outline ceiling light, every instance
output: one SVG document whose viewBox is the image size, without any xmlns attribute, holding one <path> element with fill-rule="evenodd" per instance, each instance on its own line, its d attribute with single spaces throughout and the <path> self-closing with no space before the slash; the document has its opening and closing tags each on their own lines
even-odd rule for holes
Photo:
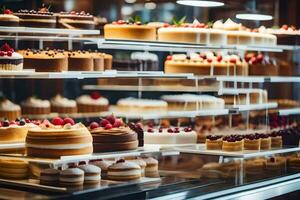
<svg viewBox="0 0 300 200">
<path fill-rule="evenodd" d="M 236 18 L 238 19 L 247 20 L 264 21 L 272 20 L 274 18 L 270 15 L 261 14 L 253 13 L 243 13 L 241 14 L 236 14 Z"/>
<path fill-rule="evenodd" d="M 155 9 L 156 7 L 156 3 L 150 2 L 149 3 L 145 3 L 145 8 L 151 10 Z"/>
<path fill-rule="evenodd" d="M 224 6 L 224 3 L 219 1 L 213 1 L 197 0 L 178 0 L 177 3 L 183 5 L 199 7 L 215 7 Z"/>
<path fill-rule="evenodd" d="M 137 1 L 135 0 L 125 0 L 126 3 L 135 3 Z"/>
</svg>

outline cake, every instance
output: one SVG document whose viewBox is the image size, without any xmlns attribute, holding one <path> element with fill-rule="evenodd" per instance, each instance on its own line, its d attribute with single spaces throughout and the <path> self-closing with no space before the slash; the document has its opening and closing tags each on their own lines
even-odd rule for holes
<svg viewBox="0 0 300 200">
<path fill-rule="evenodd" d="M 299 107 L 300 105 L 298 101 L 290 99 L 273 99 L 269 100 L 272 102 L 276 102 L 278 105 L 278 109 L 289 109 Z"/>
<path fill-rule="evenodd" d="M 108 117 L 100 121 L 100 123 L 94 122 L 90 123 L 89 129 L 93 137 L 93 140 L 94 152 L 121 151 L 124 150 L 132 150 L 137 149 L 138 145 L 138 141 L 137 134 L 128 127 L 124 125 L 123 121 L 120 119 L 118 119 L 113 116 L 108 116 Z"/>
<path fill-rule="evenodd" d="M 95 25 L 94 16 L 90 14 L 83 11 L 79 12 L 73 11 L 69 12 L 62 12 L 54 14 L 58 17 L 57 18 L 58 26 L 62 28 L 73 29 L 95 29 Z"/>
<path fill-rule="evenodd" d="M 108 168 L 112 163 L 113 162 L 101 159 L 96 159 L 98 160 L 91 160 L 90 163 L 91 164 L 96 166 L 100 168 L 101 170 L 101 178 L 107 178 L 107 174 Z"/>
<path fill-rule="evenodd" d="M 145 144 L 192 144 L 196 144 L 197 142 L 197 136 L 196 132 L 192 130 L 193 129 L 188 127 L 184 128 L 177 127 L 171 128 L 157 128 L 159 129 L 151 128 L 149 127 L 144 133 L 144 138 Z"/>
<path fill-rule="evenodd" d="M 83 95 L 79 97 L 76 100 L 79 114 L 80 113 L 94 113 L 108 111 L 109 103 L 108 99 L 107 99 L 96 92 L 94 92 L 89 95 Z"/>
<path fill-rule="evenodd" d="M 220 171 L 222 171 L 221 176 L 224 179 L 236 179 L 240 173 L 241 165 L 242 164 L 238 161 L 228 161 L 230 162 L 223 163 L 222 162 Z"/>
<path fill-rule="evenodd" d="M 60 172 L 59 181 L 59 185 L 62 186 L 70 187 L 79 186 L 83 185 L 84 181 L 84 171 L 78 168 L 70 168 L 63 170 Z"/>
<path fill-rule="evenodd" d="M 58 94 L 50 100 L 51 108 L 51 112 L 56 113 L 65 114 L 69 114 L 76 113 L 77 111 L 77 105 L 75 100 L 71 100 L 64 97 Z"/>
<path fill-rule="evenodd" d="M 101 179 L 101 168 L 98 167 L 94 165 L 79 165 L 79 167 L 78 168 L 84 171 L 84 184 L 99 184 Z"/>
<path fill-rule="evenodd" d="M 75 124 L 74 120 L 68 118 L 62 119 L 57 117 L 52 120 L 52 123 L 46 120 L 41 124 L 37 127 L 29 130 L 26 139 L 26 145 L 27 155 L 33 157 L 41 157 L 58 158 L 62 156 L 81 155 L 91 154 L 93 151 L 92 141 L 92 137 L 87 128 L 81 123 Z"/>
<path fill-rule="evenodd" d="M 300 170 L 300 159 L 297 155 L 297 157 L 291 156 L 292 157 L 288 157 L 287 160 L 287 166 L 289 170 L 295 172 L 299 172 Z"/>
<path fill-rule="evenodd" d="M 14 13 L 9 9 L 4 9 L 3 14 L 0 14 L 0 26 L 6 26 L 13 27 L 17 27 L 19 24 L 20 18 L 12 14 Z"/>
<path fill-rule="evenodd" d="M 282 137 L 279 132 L 274 131 L 270 134 L 271 140 L 271 147 L 274 148 L 282 148 Z"/>
<path fill-rule="evenodd" d="M 111 70 L 112 69 L 113 57 L 112 55 L 108 54 L 104 54 L 104 69 L 107 70 Z"/>
<path fill-rule="evenodd" d="M 249 53 L 245 55 L 245 60 L 248 62 L 249 66 L 249 75 L 258 76 L 278 76 L 280 68 L 277 63 L 276 60 L 264 55 L 265 54 L 259 53 L 257 54 L 253 53 Z"/>
<path fill-rule="evenodd" d="M 182 94 L 178 95 L 164 95 L 160 98 L 168 103 L 168 110 L 172 110 L 172 111 L 176 110 L 180 111 L 184 111 L 188 110 L 188 111 L 209 110 L 213 110 L 224 109 L 225 104 L 223 99 L 208 95 L 204 95 L 186 94 Z"/>
<path fill-rule="evenodd" d="M 139 165 L 141 169 L 141 176 L 144 177 L 145 177 L 145 169 L 147 165 L 147 163 L 141 158 L 137 158 L 133 159 L 129 159 L 126 161 L 131 162 L 132 162 Z M 149 168 L 150 170 L 150 167 Z"/>
<path fill-rule="evenodd" d="M 120 159 L 115 163 L 108 167 L 108 179 L 111 180 L 120 181 L 124 181 L 139 180 L 141 177 L 141 170 L 140 166 L 134 163 L 125 161 L 124 159 Z"/>
<path fill-rule="evenodd" d="M 92 53 L 91 53 L 93 60 L 93 70 L 96 71 L 103 71 L 105 70 L 104 61 L 105 54 L 103 53 L 98 52 L 94 52 Z"/>
<path fill-rule="evenodd" d="M 248 160 L 244 161 L 244 164 L 245 174 L 247 178 L 256 178 L 261 176 L 265 173 L 264 172 L 266 165 L 266 160 L 264 159 L 250 159 L 252 160 Z"/>
<path fill-rule="evenodd" d="M 0 177 L 6 179 L 25 179 L 28 177 L 29 173 L 28 167 L 29 165 L 27 161 L 11 159 L 0 159 Z"/>
<path fill-rule="evenodd" d="M 65 52 L 65 53 L 68 58 L 68 70 L 71 71 L 93 71 L 94 69 L 94 62 L 93 55 L 86 51 L 82 51 L 78 50 L 79 51 L 73 51 Z"/>
<path fill-rule="evenodd" d="M 119 112 L 126 113 L 144 113 L 148 114 L 153 113 L 162 113 L 167 112 L 167 106 L 168 106 L 167 102 L 163 101 L 164 100 L 145 99 L 140 99 L 129 97 L 127 98 L 119 99 L 117 102 L 116 110 Z"/>
<path fill-rule="evenodd" d="M 33 69 L 37 72 L 57 72 L 68 71 L 68 60 L 64 53 L 63 54 L 63 50 L 33 50 L 30 49 L 26 50 L 22 50 L 18 52 L 22 55 L 23 55 L 24 59 L 24 63 L 23 65 L 25 69 Z"/>
<path fill-rule="evenodd" d="M 130 129 L 137 133 L 138 139 L 138 145 L 139 147 L 143 147 L 144 145 L 144 134 L 143 125 L 140 123 L 135 123 L 131 122 L 127 125 L 131 128 Z"/>
<path fill-rule="evenodd" d="M 165 73 L 192 73 L 196 75 L 205 75 L 209 76 L 218 75 L 248 75 L 248 64 L 242 59 L 236 55 L 217 55 L 212 52 L 200 53 L 202 54 L 193 53 L 188 56 L 184 54 L 176 54 L 168 56 L 165 62 Z"/>
<path fill-rule="evenodd" d="M 8 70 L 19 71 L 23 69 L 23 64 L 24 60 L 22 55 L 16 52 L 14 52 L 14 49 L 10 47 L 6 42 L 5 44 L 1 46 L 0 51 L 0 71 L 3 70 Z"/>
<path fill-rule="evenodd" d="M 45 168 L 47 169 L 43 169 L 40 174 L 39 181 L 40 179 L 40 184 L 44 185 L 55 186 L 60 183 L 59 182 L 60 170 L 52 168 Z"/>
<path fill-rule="evenodd" d="M 223 151 L 242 151 L 244 146 L 244 141 L 242 136 L 240 135 L 229 135 L 231 136 L 227 136 L 223 137 L 223 141 L 222 148 Z"/>
<path fill-rule="evenodd" d="M 146 164 L 145 171 L 145 177 L 155 178 L 159 177 L 158 164 L 158 160 L 155 159 L 151 157 L 141 157 L 143 158 L 140 158 L 144 160 Z"/>
<path fill-rule="evenodd" d="M 271 157 L 267 160 L 266 165 L 266 173 L 272 175 L 279 175 L 283 173 L 284 171 L 285 173 L 286 167 L 286 159 L 282 157 Z"/>
<path fill-rule="evenodd" d="M 262 139 L 258 136 L 254 134 L 249 134 L 244 136 L 244 149 L 247 150 L 260 150 L 261 140 Z"/>
<path fill-rule="evenodd" d="M 18 12 L 14 13 L 14 15 L 19 17 L 20 19 L 20 26 L 30 27 L 49 28 L 55 28 L 56 26 L 56 15 L 55 17 L 51 11 L 50 13 L 48 9 L 44 7 L 44 8 L 39 9 L 38 11 L 34 10 L 19 10 Z"/>
<path fill-rule="evenodd" d="M 206 138 L 205 145 L 206 143 L 206 149 L 209 150 L 222 150 L 223 141 L 222 136 L 216 135 L 208 135 Z"/>
<path fill-rule="evenodd" d="M 270 150 L 271 148 L 271 137 L 267 134 L 255 134 L 260 137 L 261 141 L 260 142 L 260 149 L 263 150 Z"/>
<path fill-rule="evenodd" d="M 128 40 L 138 40 L 151 41 L 155 41 L 156 39 L 156 31 L 155 27 L 144 25 L 141 23 L 140 19 L 131 19 L 127 21 L 121 20 L 116 21 L 118 22 L 112 22 L 112 24 L 106 24 L 104 27 L 104 38 L 107 39 Z"/>
<path fill-rule="evenodd" d="M 5 98 L 1 98 L 3 99 L 0 99 L 0 118 L 4 119 L 5 118 L 9 120 L 14 120 L 20 117 L 21 117 L 21 107 L 19 105 L 15 104 L 9 100 Z"/>
<path fill-rule="evenodd" d="M 21 102 L 22 114 L 25 115 L 46 115 L 50 114 L 50 102 L 47 100 L 42 100 L 35 97 L 30 97 L 25 100 L 26 101 Z"/>
<path fill-rule="evenodd" d="M 209 162 L 209 163 L 204 164 L 200 170 L 201 174 L 203 178 L 213 178 L 211 179 L 221 178 L 222 173 L 221 168 L 221 164 L 213 162 Z"/>
</svg>

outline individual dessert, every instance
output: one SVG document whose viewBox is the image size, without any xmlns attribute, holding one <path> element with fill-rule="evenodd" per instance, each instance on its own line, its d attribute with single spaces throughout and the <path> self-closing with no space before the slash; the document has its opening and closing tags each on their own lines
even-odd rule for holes
<svg viewBox="0 0 300 200">
<path fill-rule="evenodd" d="M 274 148 L 282 148 L 282 137 L 279 132 L 274 131 L 270 134 L 271 140 L 271 147 Z"/>
<path fill-rule="evenodd" d="M 108 111 L 109 103 L 108 99 L 107 99 L 96 92 L 94 92 L 90 94 L 92 95 L 83 95 L 79 97 L 76 100 L 79 114 L 80 113 L 94 113 L 99 112 Z"/>
<path fill-rule="evenodd" d="M 20 117 L 21 117 L 21 107 L 19 105 L 15 104 L 9 100 L 5 98 L 1 98 L 3 99 L 0 99 L 0 118 L 5 118 L 9 120 L 14 120 Z"/>
<path fill-rule="evenodd" d="M 0 14 L 0 26 L 6 26 L 15 27 L 19 25 L 19 21 L 20 21 L 19 17 L 18 17 L 12 14 L 14 13 L 9 9 L 4 9 L 3 14 Z"/>
<path fill-rule="evenodd" d="M 117 111 L 124 113 L 155 113 L 153 112 L 163 113 L 167 111 L 168 105 L 165 101 L 161 100 L 147 99 L 140 99 L 129 97 L 127 98 L 126 98 L 118 100 L 117 105 Z"/>
<path fill-rule="evenodd" d="M 94 165 L 79 165 L 79 167 L 78 168 L 84 171 L 84 184 L 99 184 L 101 179 L 101 168 L 98 167 Z"/>
<path fill-rule="evenodd" d="M 256 178 L 263 175 L 266 165 L 266 160 L 264 159 L 252 159 L 244 162 L 244 164 L 245 174 L 247 178 Z"/>
<path fill-rule="evenodd" d="M 6 70 L 19 71 L 23 69 L 23 64 L 24 60 L 22 55 L 16 52 L 14 52 L 14 49 L 10 47 L 6 42 L 5 44 L 1 46 L 0 51 L 0 71 L 2 70 Z"/>
<path fill-rule="evenodd" d="M 202 54 L 193 53 L 188 56 L 184 54 L 176 54 L 168 56 L 165 62 L 165 73 L 192 73 L 196 75 L 205 75 L 209 76 L 218 75 L 248 75 L 248 65 L 245 60 L 241 59 L 238 55 L 217 55 L 212 52 L 200 53 Z"/>
<path fill-rule="evenodd" d="M 37 72 L 57 72 L 68 71 L 68 60 L 66 56 L 63 52 L 63 50 L 35 50 L 27 49 L 29 50 L 25 50 L 17 51 L 24 56 L 24 63 L 23 65 L 25 69 L 33 69 Z"/>
<path fill-rule="evenodd" d="M 118 22 L 112 22 L 112 24 L 106 24 L 104 27 L 104 38 L 106 39 L 129 40 L 138 40 L 151 41 L 155 41 L 156 39 L 156 31 L 155 27 L 144 25 L 142 24 L 140 19 L 137 17 L 134 19 L 132 18 L 127 21 L 121 20 L 116 21 Z"/>
<path fill-rule="evenodd" d="M 0 177 L 6 179 L 25 179 L 27 178 L 29 173 L 28 168 L 29 165 L 28 162 L 22 160 L 6 159 L 0 159 Z"/>
<path fill-rule="evenodd" d="M 221 178 L 222 173 L 221 168 L 221 164 L 212 162 L 211 162 L 209 163 L 208 163 L 202 166 L 202 168 L 200 170 L 202 177 L 206 178 L 210 178 L 214 179 L 217 178 Z"/>
<path fill-rule="evenodd" d="M 144 177 L 145 177 L 145 169 L 147 165 L 147 163 L 141 158 L 137 158 L 133 159 L 129 159 L 126 161 L 131 162 L 132 162 L 139 165 L 141 169 L 141 176 Z M 150 167 L 149 168 L 150 170 Z"/>
<path fill-rule="evenodd" d="M 222 148 L 223 151 L 242 151 L 244 146 L 244 141 L 242 136 L 240 135 L 229 135 L 231 136 L 227 136 L 223 137 L 223 141 Z"/>
<path fill-rule="evenodd" d="M 261 141 L 260 139 L 260 149 L 263 150 L 270 150 L 271 148 L 271 137 L 267 134 L 254 134 L 259 137 L 260 137 Z"/>
<path fill-rule="evenodd" d="M 299 172 L 300 170 L 300 158 L 297 156 L 290 156 L 292 157 L 288 157 L 287 160 L 287 164 L 288 170 L 295 172 Z"/>
<path fill-rule="evenodd" d="M 118 119 L 113 116 L 108 116 L 108 117 L 100 121 L 100 123 L 94 122 L 90 123 L 89 129 L 93 137 L 93 140 L 94 152 L 121 151 L 124 150 L 130 150 L 137 149 L 138 145 L 138 141 L 137 134 L 128 127 L 124 125 L 123 121 L 120 119 Z"/>
<path fill-rule="evenodd" d="M 157 128 L 151 128 L 149 127 L 144 133 L 144 138 L 145 144 L 163 144 L 161 145 L 168 144 L 196 144 L 197 142 L 197 133 L 194 131 L 189 127 L 182 128 L 178 127 L 170 128 L 161 128 L 163 127 Z"/>
<path fill-rule="evenodd" d="M 49 12 L 48 8 L 43 7 L 45 8 L 40 8 L 38 11 L 34 10 L 19 10 L 18 12 L 14 13 L 14 15 L 19 17 L 20 19 L 20 26 L 30 27 L 49 28 L 55 28 L 56 26 L 56 16 L 54 16 L 52 12 Z"/>
<path fill-rule="evenodd" d="M 266 165 L 266 173 L 268 174 L 275 175 L 273 174 L 277 175 L 282 174 L 284 171 L 285 173 L 286 167 L 286 159 L 282 157 L 271 157 L 267 160 Z"/>
<path fill-rule="evenodd" d="M 104 69 L 107 70 L 111 70 L 112 69 L 113 57 L 112 55 L 108 54 L 104 54 Z"/>
<path fill-rule="evenodd" d="M 299 34 L 299 30 L 297 30 L 297 28 L 295 26 L 291 25 L 290 26 L 285 24 L 280 27 L 274 27 L 267 29 L 267 32 L 271 34 L 280 35 L 284 34 L 289 35 L 297 35 Z M 260 27 L 263 28 L 265 27 Z"/>
<path fill-rule="evenodd" d="M 115 163 L 108 167 L 108 178 L 109 180 L 124 181 L 139 180 L 141 177 L 141 170 L 140 166 L 134 163 L 125 161 L 124 159 L 120 159 Z"/>
<path fill-rule="evenodd" d="M 65 54 L 68 58 L 68 70 L 71 71 L 93 71 L 94 69 L 94 60 L 92 54 L 91 54 L 86 51 L 82 51 L 78 50 L 79 51 L 73 51 L 65 52 Z"/>
<path fill-rule="evenodd" d="M 104 53 L 96 52 L 92 53 L 91 53 L 93 60 L 93 70 L 96 71 L 104 71 L 105 69 L 104 62 L 105 58 L 104 60 L 105 55 Z"/>
<path fill-rule="evenodd" d="M 59 185 L 62 186 L 71 187 L 75 186 L 79 186 L 83 185 L 84 181 L 84 171 L 78 168 L 69 168 L 64 170 L 63 169 L 60 173 L 59 180 Z"/>
<path fill-rule="evenodd" d="M 46 168 L 48 169 L 43 169 L 40 174 L 39 181 L 40 179 L 40 184 L 45 185 L 55 186 L 59 183 L 60 171 L 60 170 L 52 168 Z"/>
<path fill-rule="evenodd" d="M 46 115 L 50 114 L 50 102 L 47 100 L 42 100 L 35 97 L 29 97 L 29 98 L 22 102 L 21 101 L 22 114 L 25 115 Z"/>
<path fill-rule="evenodd" d="M 206 149 L 209 150 L 222 150 L 223 141 L 222 136 L 216 135 L 208 135 L 206 138 L 205 145 L 206 143 Z"/>
<path fill-rule="evenodd" d="M 274 59 L 264 55 L 265 54 L 259 53 L 249 53 L 245 55 L 245 60 L 248 62 L 249 66 L 249 75 L 258 76 L 278 76 L 279 74 L 280 67 L 278 65 L 277 61 Z"/>
<path fill-rule="evenodd" d="M 164 95 L 160 98 L 168 103 L 168 110 L 173 110 L 171 111 L 177 110 L 181 111 L 186 110 L 192 111 L 203 110 L 211 110 L 224 109 L 225 104 L 223 99 L 208 95 L 203 95 L 185 94 L 182 94 L 178 95 Z"/>
<path fill-rule="evenodd" d="M 62 156 L 81 155 L 90 154 L 93 152 L 92 137 L 88 130 L 84 125 L 80 123 L 76 124 L 73 119 L 69 118 L 62 119 L 57 117 L 50 122 L 46 120 L 37 127 L 29 130 L 26 139 L 26 144 L 27 156 L 40 157 L 58 158 Z"/>
<path fill-rule="evenodd" d="M 142 157 L 142 159 L 146 162 L 145 173 L 145 177 L 155 178 L 159 177 L 158 166 L 158 160 L 155 159 L 151 157 Z"/>
<path fill-rule="evenodd" d="M 71 100 L 64 97 L 58 94 L 50 100 L 51 108 L 51 112 L 55 113 L 68 114 L 76 113 L 77 111 L 77 105 L 75 100 Z"/>
<path fill-rule="evenodd" d="M 247 150 L 260 150 L 261 140 L 262 139 L 258 136 L 254 134 L 249 134 L 244 136 L 244 149 Z"/>
<path fill-rule="evenodd" d="M 95 25 L 94 16 L 90 14 L 83 11 L 79 12 L 73 11 L 69 12 L 62 12 L 55 14 L 57 17 L 58 26 L 62 28 L 73 29 L 95 29 Z"/>
<path fill-rule="evenodd" d="M 223 163 L 221 164 L 221 168 L 220 170 L 222 171 L 221 176 L 223 179 L 234 179 L 238 177 L 237 175 L 241 172 L 240 171 L 241 163 L 237 161 L 238 162 L 234 161 L 228 161 L 230 162 Z"/>
<path fill-rule="evenodd" d="M 100 168 L 101 170 L 101 178 L 107 179 L 105 178 L 107 178 L 107 174 L 108 168 L 112 163 L 113 162 L 101 159 L 96 159 L 98 160 L 91 160 L 90 163 L 91 164 L 96 166 Z"/>
</svg>

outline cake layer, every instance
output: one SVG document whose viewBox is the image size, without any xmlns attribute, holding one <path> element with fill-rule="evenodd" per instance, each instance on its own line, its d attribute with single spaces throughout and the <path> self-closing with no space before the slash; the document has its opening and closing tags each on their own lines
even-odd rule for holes
<svg viewBox="0 0 300 200">
<path fill-rule="evenodd" d="M 128 142 L 112 143 L 93 143 L 94 152 L 100 152 L 115 151 L 132 150 L 137 149 L 138 145 L 138 141 L 137 140 L 135 141 Z"/>
</svg>

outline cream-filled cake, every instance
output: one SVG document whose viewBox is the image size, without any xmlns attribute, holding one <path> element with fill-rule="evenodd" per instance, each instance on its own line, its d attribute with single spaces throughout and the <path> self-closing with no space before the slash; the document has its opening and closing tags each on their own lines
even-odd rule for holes
<svg viewBox="0 0 300 200">
<path fill-rule="evenodd" d="M 47 100 L 37 99 L 39 98 L 34 97 L 30 97 L 24 101 L 21 102 L 22 114 L 25 115 L 45 115 L 50 114 L 50 102 Z"/>
<path fill-rule="evenodd" d="M 9 100 L 5 98 L 1 99 L 0 100 L 0 118 L 5 118 L 9 120 L 14 120 L 20 117 L 21 117 L 21 107 L 19 105 L 15 104 Z"/>
<path fill-rule="evenodd" d="M 14 49 L 10 47 L 6 42 L 5 44 L 1 46 L 0 51 L 0 71 L 3 70 L 9 70 L 18 71 L 23 69 L 23 61 L 24 63 L 23 57 L 22 55 L 16 52 L 14 52 Z"/>
<path fill-rule="evenodd" d="M 99 93 L 95 92 L 94 92 L 89 95 L 83 95 L 77 98 L 76 100 L 78 108 L 78 112 L 83 113 L 90 113 L 107 111 L 109 106 L 109 102 L 108 99 L 102 96 Z"/>
<path fill-rule="evenodd" d="M 4 9 L 3 14 L 0 14 L 0 26 L 11 26 L 15 27 L 19 25 L 19 21 L 20 21 L 19 17 L 18 17 L 12 14 L 14 13 L 9 9 Z"/>
<path fill-rule="evenodd" d="M 50 100 L 51 106 L 51 112 L 58 113 L 66 114 L 75 113 L 77 112 L 77 104 L 75 100 L 71 100 L 64 97 L 58 94 Z"/>
</svg>

